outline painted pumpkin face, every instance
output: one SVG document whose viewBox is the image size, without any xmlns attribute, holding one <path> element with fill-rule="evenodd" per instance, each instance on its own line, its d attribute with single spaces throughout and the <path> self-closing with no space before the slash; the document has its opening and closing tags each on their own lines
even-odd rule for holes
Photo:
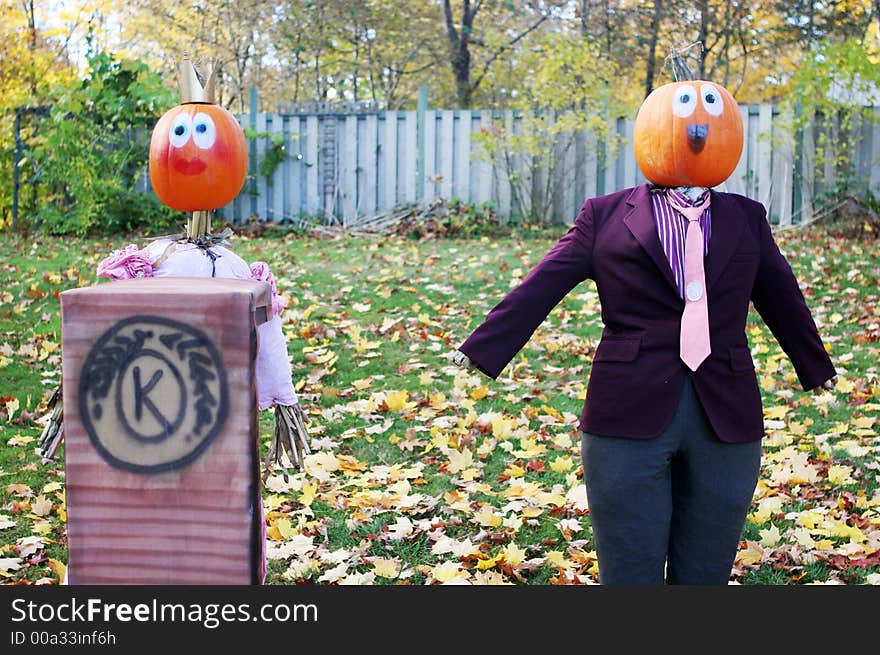
<svg viewBox="0 0 880 655">
<path fill-rule="evenodd" d="M 645 177 L 656 185 L 667 187 L 682 186 L 698 186 L 711 187 L 721 183 L 730 176 L 738 164 L 743 146 L 743 127 L 738 105 L 729 92 L 719 85 L 704 81 L 684 81 L 666 84 L 654 90 L 644 101 L 637 116 L 634 129 L 634 147 L 637 164 Z"/>
<path fill-rule="evenodd" d="M 152 134 L 149 157 L 149 172 L 152 185 L 161 201 L 174 209 L 187 212 L 216 209 L 225 206 L 237 196 L 243 186 L 247 171 L 247 145 L 243 131 L 234 116 L 224 108 L 217 105 L 201 103 L 186 103 L 173 108 L 164 114 L 157 123 Z"/>
</svg>

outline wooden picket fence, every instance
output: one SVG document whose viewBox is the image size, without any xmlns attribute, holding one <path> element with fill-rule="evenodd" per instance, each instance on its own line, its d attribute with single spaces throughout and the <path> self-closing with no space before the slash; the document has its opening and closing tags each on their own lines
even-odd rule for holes
<svg viewBox="0 0 880 655">
<path fill-rule="evenodd" d="M 354 227 L 382 212 L 406 205 L 426 205 L 438 197 L 476 204 L 493 203 L 500 220 L 518 220 L 529 207 L 513 201 L 511 180 L 535 179 L 542 174 L 526 156 L 490 164 L 473 135 L 499 126 L 515 131 L 522 126 L 523 114 L 511 111 L 437 110 L 334 113 L 332 104 L 297 113 L 250 113 L 239 118 L 259 136 L 251 138 L 251 177 L 239 197 L 224 210 L 224 219 L 234 222 L 257 220 L 330 223 Z M 837 171 L 834 163 L 837 123 L 817 117 L 810 128 L 793 135 L 786 127 L 790 119 L 776 106 L 764 104 L 741 107 L 745 144 L 740 161 L 732 176 L 719 189 L 747 195 L 765 204 L 774 223 L 784 226 L 809 222 L 823 191 L 835 184 Z M 591 134 L 574 134 L 553 165 L 554 174 L 566 176 L 553 197 L 552 220 L 564 223 L 572 221 L 584 199 L 643 183 L 630 143 L 635 117 L 610 120 L 608 133 L 622 145 L 615 151 Z M 852 156 L 857 174 L 880 195 L 880 120 L 863 122 Z M 271 147 L 283 148 L 283 158 L 269 178 L 256 171 Z M 880 107 L 874 107 L 874 116 L 880 119 Z"/>
</svg>

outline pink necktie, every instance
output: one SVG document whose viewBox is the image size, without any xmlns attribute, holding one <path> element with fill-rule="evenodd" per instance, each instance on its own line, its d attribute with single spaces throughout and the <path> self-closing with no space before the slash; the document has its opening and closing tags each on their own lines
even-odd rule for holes
<svg viewBox="0 0 880 655">
<path fill-rule="evenodd" d="M 710 194 L 706 193 L 706 199 L 699 205 L 691 206 L 681 206 L 674 201 L 670 193 L 666 196 L 669 204 L 685 217 L 688 222 L 686 231 L 684 261 L 685 307 L 682 315 L 680 335 L 680 357 L 691 370 L 695 371 L 711 352 L 709 332 L 708 307 L 703 263 L 704 241 L 699 219 L 710 202 Z"/>
</svg>

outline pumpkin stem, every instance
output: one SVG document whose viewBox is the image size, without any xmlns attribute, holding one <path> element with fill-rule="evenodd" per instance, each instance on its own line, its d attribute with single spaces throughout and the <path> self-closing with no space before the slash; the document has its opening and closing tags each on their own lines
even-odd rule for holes
<svg viewBox="0 0 880 655">
<path fill-rule="evenodd" d="M 692 81 L 696 79 L 689 67 L 685 58 L 687 51 L 695 46 L 699 46 L 702 52 L 702 41 L 696 41 L 680 49 L 673 47 L 670 54 L 666 57 L 665 61 L 670 64 L 675 82 L 684 81 Z"/>
</svg>

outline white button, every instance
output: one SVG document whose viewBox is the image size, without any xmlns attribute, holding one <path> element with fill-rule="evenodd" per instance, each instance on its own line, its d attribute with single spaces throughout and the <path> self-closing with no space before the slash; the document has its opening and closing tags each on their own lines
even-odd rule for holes
<svg viewBox="0 0 880 655">
<path fill-rule="evenodd" d="M 702 297 L 703 293 L 703 286 L 700 281 L 696 280 L 689 282 L 686 288 L 686 295 L 688 300 L 694 302 L 698 301 Z"/>
</svg>

